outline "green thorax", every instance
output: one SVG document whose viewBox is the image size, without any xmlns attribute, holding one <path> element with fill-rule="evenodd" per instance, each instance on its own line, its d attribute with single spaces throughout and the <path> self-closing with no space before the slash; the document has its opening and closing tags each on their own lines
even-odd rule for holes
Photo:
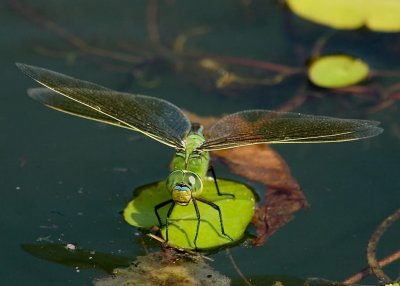
<svg viewBox="0 0 400 286">
<path fill-rule="evenodd" d="M 204 178 L 207 172 L 209 163 L 209 156 L 208 152 L 200 152 L 196 149 L 203 144 L 205 140 L 203 133 L 203 127 L 194 123 L 192 129 L 188 135 L 185 140 L 185 150 L 179 150 L 177 151 L 171 164 L 171 171 L 178 170 L 187 170 L 199 174 L 200 178 Z"/>
</svg>

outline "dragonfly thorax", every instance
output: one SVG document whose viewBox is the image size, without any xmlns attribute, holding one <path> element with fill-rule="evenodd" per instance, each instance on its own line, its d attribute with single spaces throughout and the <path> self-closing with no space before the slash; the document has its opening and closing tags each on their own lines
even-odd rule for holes
<svg viewBox="0 0 400 286">
<path fill-rule="evenodd" d="M 181 205 L 185 205 L 189 204 L 193 197 L 195 197 L 201 194 L 203 188 L 203 184 L 201 178 L 195 173 L 190 171 L 184 170 L 176 170 L 171 172 L 166 181 L 166 187 L 171 193 L 172 198 L 177 204 Z"/>
<path fill-rule="evenodd" d="M 201 178 L 205 177 L 208 169 L 209 160 L 209 156 L 208 152 L 199 149 L 205 141 L 205 139 L 202 133 L 202 127 L 198 127 L 198 129 L 192 130 L 185 139 L 183 148 L 177 150 L 173 160 L 171 164 L 171 171 L 178 170 L 185 170 L 190 171 L 197 174 Z"/>
</svg>

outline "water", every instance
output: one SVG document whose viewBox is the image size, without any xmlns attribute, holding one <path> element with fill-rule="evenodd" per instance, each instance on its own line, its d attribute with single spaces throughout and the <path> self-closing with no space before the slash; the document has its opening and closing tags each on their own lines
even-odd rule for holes
<svg viewBox="0 0 400 286">
<path fill-rule="evenodd" d="M 292 97 L 301 85 L 323 94 L 323 90 L 312 88 L 303 77 L 293 78 L 279 85 L 223 92 L 207 88 L 210 81 L 193 82 L 199 78 L 188 77 L 165 64 L 155 68 L 147 67 L 147 78 L 156 80 L 160 83 L 152 88 L 131 80 L 127 72 L 116 73 L 114 68 L 131 66 L 92 56 L 81 56 L 72 61 L 76 49 L 53 33 L 37 26 L 10 6 L 9 2 L 1 2 L 1 35 L 2 103 L 0 107 L 1 184 L 0 217 L 2 254 L 0 261 L 0 285 L 91 285 L 91 279 L 105 274 L 98 272 L 68 268 L 33 257 L 20 248 L 20 244 L 44 241 L 71 243 L 89 249 L 133 257 L 144 253 L 138 242 L 135 229 L 126 224 L 119 213 L 131 198 L 133 188 L 166 178 L 173 150 L 136 133 L 75 118 L 47 109 L 28 98 L 25 90 L 35 84 L 19 72 L 14 65 L 16 61 L 37 65 L 102 84 L 111 88 L 156 96 L 166 99 L 181 107 L 202 115 L 218 115 L 251 108 L 273 109 Z M 331 95 L 310 100 L 297 110 L 306 113 L 381 120 L 386 131 L 379 137 L 364 141 L 338 144 L 274 146 L 285 159 L 312 206 L 308 210 L 296 214 L 296 218 L 270 238 L 265 246 L 259 248 L 237 247 L 231 250 L 245 276 L 281 275 L 302 277 L 317 276 L 339 281 L 364 267 L 366 243 L 376 226 L 400 205 L 398 169 L 399 153 L 398 103 L 380 113 L 365 115 L 370 102 L 347 95 Z M 291 26 L 285 22 L 285 10 L 274 2 L 252 1 L 249 7 L 245 1 L 202 1 L 198 3 L 182 1 L 161 1 L 159 9 L 160 33 L 164 43 L 171 43 L 177 35 L 200 26 L 208 28 L 207 34 L 191 37 L 186 48 L 216 55 L 227 55 L 265 60 L 294 66 L 303 64 L 317 37 L 330 30 L 294 18 Z M 103 3 L 88 0 L 81 3 L 32 1 L 26 3 L 71 31 L 92 45 L 114 51 L 129 47 L 131 54 L 150 50 L 146 30 L 146 1 L 130 1 Z M 395 69 L 399 67 L 398 47 L 399 35 L 374 33 L 362 31 L 338 32 L 326 48 L 326 52 L 347 52 L 361 56 L 376 69 Z M 379 245 L 379 257 L 398 249 L 399 229 L 396 223 Z M 211 265 L 228 276 L 238 277 L 224 252 L 212 256 L 216 261 Z M 376 78 L 370 84 L 388 86 L 399 79 Z M 216 166 L 221 176 L 234 177 L 226 169 Z M 392 267 L 389 272 L 395 277 L 396 269 Z"/>
</svg>

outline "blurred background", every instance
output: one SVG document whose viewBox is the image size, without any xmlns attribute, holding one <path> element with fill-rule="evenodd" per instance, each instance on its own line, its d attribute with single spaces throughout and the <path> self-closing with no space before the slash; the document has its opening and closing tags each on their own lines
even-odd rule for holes
<svg viewBox="0 0 400 286">
<path fill-rule="evenodd" d="M 278 231 L 261 247 L 241 246 L 230 249 L 243 273 L 248 277 L 274 276 L 279 275 L 303 278 L 316 276 L 339 281 L 367 266 L 365 252 L 369 237 L 380 222 L 398 208 L 400 202 L 399 153 L 399 135 L 400 37 L 398 32 L 373 31 L 364 25 L 355 29 L 338 29 L 312 22 L 295 15 L 284 2 L 271 0 L 197 1 L 167 0 L 151 1 L 72 1 L 12 0 L 0 2 L 1 62 L 2 88 L 0 110 L 0 178 L 1 194 L 0 205 L 1 285 L 91 285 L 93 279 L 106 274 L 95 271 L 79 271 L 33 257 L 20 248 L 23 243 L 50 242 L 73 243 L 84 248 L 133 258 L 144 253 L 135 229 L 124 222 L 120 213 L 131 198 L 134 188 L 166 178 L 174 150 L 137 133 L 65 115 L 45 108 L 27 97 L 26 89 L 36 85 L 15 67 L 14 63 L 19 62 L 45 67 L 77 78 L 91 81 L 116 90 L 149 95 L 165 99 L 186 110 L 202 116 L 217 116 L 247 109 L 270 109 L 349 118 L 380 120 L 385 132 L 376 138 L 340 144 L 304 144 L 272 146 L 286 161 L 308 200 L 311 208 L 297 213 L 295 219 Z M 345 54 L 362 60 L 369 66 L 369 73 L 353 83 L 333 88 L 319 87 L 307 77 L 307 67 L 322 55 Z M 400 239 L 399 225 L 395 224 L 385 235 L 379 245 L 378 258 L 397 250 Z M 213 254 L 212 267 L 228 276 L 238 280 L 238 275 L 224 252 Z M 221 165 L 216 165 L 217 176 L 243 180 Z M 395 277 L 397 268 L 392 265 L 387 268 L 387 273 Z M 366 282 L 372 284 L 377 280 L 371 279 Z"/>
</svg>

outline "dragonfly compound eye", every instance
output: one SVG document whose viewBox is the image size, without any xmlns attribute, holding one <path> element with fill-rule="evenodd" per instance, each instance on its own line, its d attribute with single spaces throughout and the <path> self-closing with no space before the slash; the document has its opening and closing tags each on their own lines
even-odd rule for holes
<svg viewBox="0 0 400 286">
<path fill-rule="evenodd" d="M 183 170 L 176 170 L 171 172 L 166 181 L 166 185 L 167 189 L 171 192 L 172 199 L 177 203 L 181 205 L 186 205 L 192 200 L 192 196 L 196 196 L 200 194 L 203 187 L 202 182 L 199 176 L 195 173 L 189 171 Z"/>
<path fill-rule="evenodd" d="M 200 195 L 200 192 L 201 194 L 203 188 L 203 184 L 201 179 L 198 174 L 195 173 L 190 171 L 185 171 L 184 174 L 184 183 L 190 186 L 192 192 L 194 196 Z"/>
</svg>

